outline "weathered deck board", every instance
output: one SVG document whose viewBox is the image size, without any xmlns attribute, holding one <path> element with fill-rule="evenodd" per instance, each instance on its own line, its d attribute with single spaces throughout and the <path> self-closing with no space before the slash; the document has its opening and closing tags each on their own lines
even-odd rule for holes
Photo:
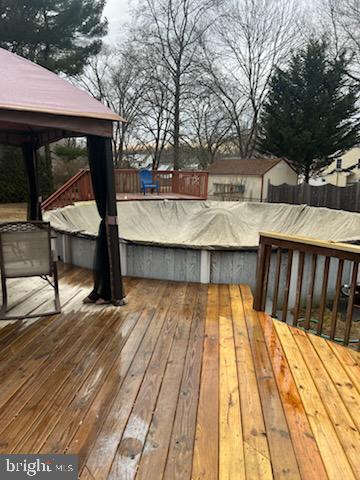
<svg viewBox="0 0 360 480">
<path fill-rule="evenodd" d="M 76 345 L 69 358 L 64 361 L 50 380 L 34 391 L 25 405 L 21 405 L 21 410 L 2 434 L 2 439 L 10 437 L 3 452 L 7 451 L 9 446 L 13 446 L 11 452 L 36 451 L 35 445 L 40 447 L 51 431 L 61 415 L 61 409 L 65 402 L 69 401 L 68 397 L 71 384 L 70 379 L 79 385 L 95 365 L 100 353 L 104 351 L 111 338 L 109 321 L 103 320 L 103 330 L 98 332 L 94 331 L 88 337 L 88 346 Z M 80 367 L 75 369 L 77 363 Z"/>
<path fill-rule="evenodd" d="M 140 478 L 146 475 L 155 478 L 158 472 L 164 471 L 176 410 L 184 365 L 195 306 L 198 300 L 198 286 L 194 286 L 182 310 L 171 350 L 168 359 L 156 405 L 142 453 L 141 459 L 137 473 Z"/>
<path fill-rule="evenodd" d="M 231 306 L 228 286 L 222 285 L 220 289 L 219 330 L 219 443 L 219 477 L 226 479 L 245 479 L 245 464 L 240 401 L 234 338 Z"/>
<path fill-rule="evenodd" d="M 195 310 L 185 362 L 181 387 L 178 400 L 172 433 L 172 436 L 169 447 L 164 478 L 170 478 L 173 480 L 181 480 L 184 478 L 190 478 L 192 469 L 193 450 L 195 437 L 195 432 L 201 369 L 203 350 L 203 345 L 205 322 L 205 316 L 207 292 L 207 286 L 203 285 L 201 291 Z"/>
<path fill-rule="evenodd" d="M 359 354 L 320 338 L 288 326 L 252 309 L 252 296 L 249 287 L 234 285 L 204 285 L 134 279 L 124 279 L 130 304 L 122 308 L 85 306 L 81 303 L 91 284 L 91 272 L 62 265 L 60 285 L 63 313 L 58 316 L 0 324 L 0 453 L 29 452 L 75 453 L 79 455 L 80 477 L 87 480 L 124 479 L 174 480 L 295 479 L 360 479 L 360 377 Z M 27 312 L 51 306 L 43 290 L 32 296 L 28 280 L 20 280 L 21 288 L 13 281 L 14 311 Z"/>
<path fill-rule="evenodd" d="M 115 402 L 123 383 L 130 368 L 134 364 L 133 360 L 155 314 L 155 310 L 165 289 L 165 285 L 155 285 L 153 289 L 146 288 L 142 288 L 142 301 L 148 300 L 147 306 L 142 312 L 139 318 L 137 328 L 134 329 L 122 350 L 120 355 L 95 399 L 83 420 L 76 433 L 67 447 L 67 449 L 78 454 L 80 458 L 80 465 L 84 464 L 90 449 L 97 438 L 101 428 L 103 427 L 105 417 L 109 418 L 113 402 Z M 157 297 L 153 298 L 156 292 Z M 138 315 L 138 311 L 133 313 Z"/>
<path fill-rule="evenodd" d="M 241 290 L 247 326 L 257 379 L 262 408 L 268 441 L 274 477 L 281 479 L 286 478 L 299 479 L 300 475 L 289 430 L 280 397 L 266 344 L 261 326 L 257 314 L 252 308 L 252 297 L 249 287 L 241 285 Z"/>
<path fill-rule="evenodd" d="M 219 287 L 214 285 L 209 286 L 205 328 L 201 382 L 198 407 L 194 452 L 192 476 L 194 480 L 206 479 L 211 480 L 218 478 L 219 459 L 219 428 L 218 424 L 219 412 L 219 327 L 218 318 L 219 320 Z"/>
<path fill-rule="evenodd" d="M 122 372 L 123 378 L 119 386 L 117 393 L 110 403 L 109 411 L 102 419 L 98 419 L 101 427 L 92 442 L 84 441 L 85 436 L 83 431 L 87 428 L 84 421 L 82 424 L 69 447 L 69 452 L 80 453 L 80 460 L 82 465 L 87 460 L 87 468 L 97 478 L 107 478 L 110 468 L 127 421 L 149 363 L 161 330 L 165 321 L 165 317 L 170 307 L 170 298 L 167 294 L 171 291 L 167 288 L 164 293 L 165 297 L 159 306 L 154 312 L 149 324 L 144 326 L 140 324 L 141 335 L 136 345 L 127 343 L 122 352 L 123 364 Z M 109 402 L 105 396 L 103 400 Z"/>
<path fill-rule="evenodd" d="M 158 400 L 163 400 L 163 395 L 159 395 L 166 369 L 168 359 L 175 360 L 173 350 L 179 355 L 179 343 L 181 346 L 181 330 L 184 325 L 181 321 L 186 309 L 192 306 L 194 289 L 187 287 L 185 291 L 181 293 L 171 306 L 165 322 L 165 326 L 160 335 L 141 386 L 131 412 L 114 458 L 108 478 L 115 480 L 122 478 L 131 479 L 135 477 L 138 463 L 143 451 L 149 429 L 154 413 L 159 414 L 156 408 Z M 171 403 L 171 397 L 168 402 Z"/>
<path fill-rule="evenodd" d="M 252 478 L 256 478 L 260 480 L 267 480 L 273 478 L 270 456 L 260 397 L 258 390 L 255 370 L 246 323 L 244 309 L 240 291 L 238 286 L 234 285 L 230 287 L 231 304 L 234 327 L 234 336 L 236 351 L 241 408 L 245 462 L 246 474 Z"/>
</svg>

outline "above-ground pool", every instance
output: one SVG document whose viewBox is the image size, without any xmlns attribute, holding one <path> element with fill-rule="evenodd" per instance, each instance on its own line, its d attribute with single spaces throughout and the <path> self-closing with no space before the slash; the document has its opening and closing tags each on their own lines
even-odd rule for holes
<svg viewBox="0 0 360 480">
<path fill-rule="evenodd" d="M 356 242 L 360 240 L 360 214 L 302 205 L 202 201 L 133 201 L 118 203 L 118 209 L 121 263 L 123 275 L 169 280 L 210 283 L 245 283 L 255 289 L 256 265 L 259 231 L 273 231 L 331 241 Z M 60 260 L 78 266 L 92 268 L 96 237 L 100 219 L 94 202 L 81 202 L 74 205 L 47 212 L 45 216 L 57 233 L 57 250 Z M 337 267 L 337 259 L 332 260 L 330 267 L 328 298 L 332 297 L 335 287 Z M 322 285 L 322 264 L 325 259 L 320 257 L 318 261 L 317 277 L 314 302 L 319 298 Z M 284 284 L 287 259 L 285 253 L 282 260 L 282 273 L 280 279 L 280 293 Z M 271 261 L 268 294 L 272 294 L 275 262 Z M 290 297 L 290 305 L 296 283 L 296 268 L 293 268 Z M 305 261 L 304 280 L 310 275 L 310 256 Z M 349 265 L 345 264 L 344 273 L 344 284 L 348 281 L 350 274 Z"/>
</svg>

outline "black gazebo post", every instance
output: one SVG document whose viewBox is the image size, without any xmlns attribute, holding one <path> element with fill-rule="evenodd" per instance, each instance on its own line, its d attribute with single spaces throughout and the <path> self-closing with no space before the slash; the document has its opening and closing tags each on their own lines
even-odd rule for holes
<svg viewBox="0 0 360 480">
<path fill-rule="evenodd" d="M 93 189 L 98 210 L 101 219 L 97 241 L 95 257 L 94 276 L 95 284 L 93 292 L 88 297 L 95 301 L 98 297 L 106 299 L 111 296 L 112 303 L 119 306 L 124 304 L 124 294 L 121 273 L 118 229 L 117 220 L 117 215 L 116 198 L 111 138 L 96 136 L 91 135 L 87 137 L 89 162 Z"/>
<path fill-rule="evenodd" d="M 23 144 L 22 148 L 24 163 L 28 181 L 29 198 L 28 207 L 28 212 L 27 214 L 28 220 L 42 220 L 41 205 L 41 198 L 39 192 L 38 178 L 37 157 L 36 146 L 32 143 L 28 142 Z"/>
<path fill-rule="evenodd" d="M 119 306 L 124 304 L 124 295 L 121 272 L 121 268 L 119 244 L 119 238 L 116 195 L 112 146 L 112 140 L 106 137 L 104 146 L 107 190 L 107 209 L 106 224 L 109 252 L 112 295 L 113 303 Z"/>
</svg>

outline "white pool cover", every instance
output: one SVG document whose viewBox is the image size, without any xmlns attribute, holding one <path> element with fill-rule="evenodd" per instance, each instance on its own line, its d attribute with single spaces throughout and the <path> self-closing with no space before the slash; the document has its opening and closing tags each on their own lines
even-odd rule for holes
<svg viewBox="0 0 360 480">
<path fill-rule="evenodd" d="M 317 207 L 311 207 L 300 205 L 203 201 L 118 201 L 119 237 L 127 241 L 138 243 L 198 248 L 235 249 L 257 247 L 259 239 L 259 231 L 274 231 L 332 241 L 360 241 L 360 214 Z M 81 202 L 74 205 L 46 212 L 45 219 L 51 222 L 52 227 L 61 231 L 89 235 L 97 235 L 99 219 L 94 202 Z"/>
</svg>

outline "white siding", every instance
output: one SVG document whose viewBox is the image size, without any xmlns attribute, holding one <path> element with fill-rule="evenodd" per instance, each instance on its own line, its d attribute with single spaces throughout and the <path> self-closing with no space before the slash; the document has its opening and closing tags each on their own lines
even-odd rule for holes
<svg viewBox="0 0 360 480">
<path fill-rule="evenodd" d="M 252 176 L 230 175 L 221 175 L 209 174 L 208 191 L 208 195 L 210 199 L 215 200 L 230 200 L 230 199 L 245 201 L 260 201 L 261 197 L 261 184 L 262 180 L 261 176 Z M 244 193 L 233 194 L 231 199 L 230 196 L 216 195 L 215 192 L 215 183 L 219 184 L 234 185 L 244 185 Z"/>
<path fill-rule="evenodd" d="M 267 200 L 267 195 L 269 179 L 272 185 L 280 185 L 284 183 L 291 185 L 296 185 L 298 182 L 298 176 L 296 172 L 290 167 L 288 163 L 282 160 L 264 175 L 264 200 Z"/>
<path fill-rule="evenodd" d="M 298 177 L 296 173 L 285 161 L 281 161 L 269 170 L 263 177 L 255 175 L 227 175 L 209 174 L 208 195 L 210 199 L 217 200 L 229 200 L 252 201 L 261 201 L 261 195 L 262 183 L 263 185 L 263 196 L 262 200 L 265 201 L 267 197 L 268 183 L 269 179 L 272 185 L 279 185 L 283 183 L 287 183 L 292 185 L 296 185 L 298 181 Z M 231 195 L 223 195 L 215 193 L 216 189 L 215 184 L 236 185 L 244 185 L 245 189 L 243 193 L 234 193 Z"/>
<path fill-rule="evenodd" d="M 346 186 L 348 182 L 353 182 L 360 181 L 360 169 L 356 167 L 352 171 L 352 173 L 339 172 L 335 172 L 329 175 L 328 173 L 336 169 L 336 160 L 334 160 L 325 170 L 321 176 L 321 177 L 325 179 L 324 183 L 328 183 L 339 186 Z M 360 157 L 360 147 L 355 147 L 341 156 L 342 161 L 341 166 L 343 168 L 348 168 L 358 164 Z"/>
</svg>

